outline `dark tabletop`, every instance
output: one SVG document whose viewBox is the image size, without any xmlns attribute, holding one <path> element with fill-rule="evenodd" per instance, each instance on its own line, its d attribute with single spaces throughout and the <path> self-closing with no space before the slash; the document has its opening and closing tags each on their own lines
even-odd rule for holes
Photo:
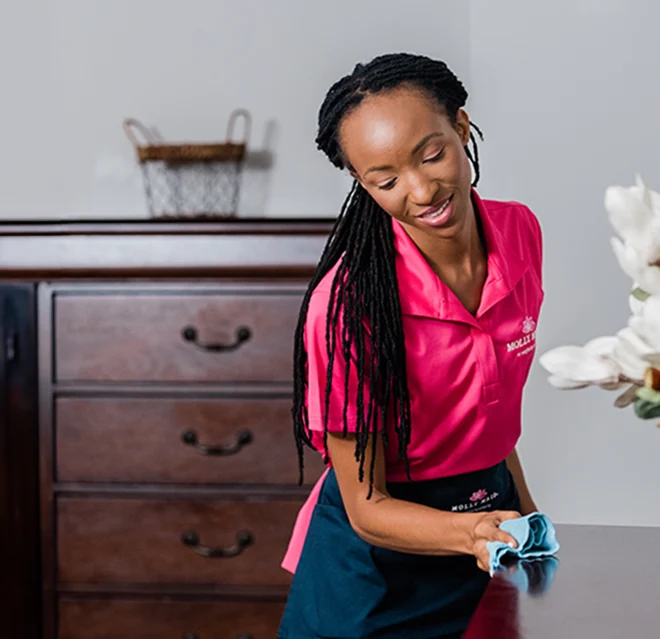
<svg viewBox="0 0 660 639">
<path fill-rule="evenodd" d="M 494 576 L 465 635 L 465 639 L 607 639 L 660 638 L 660 528 L 643 528 L 557 525 L 557 536 L 562 548 L 555 559 L 519 563 Z M 653 505 L 658 508 L 660 500 L 652 498 Z"/>
</svg>

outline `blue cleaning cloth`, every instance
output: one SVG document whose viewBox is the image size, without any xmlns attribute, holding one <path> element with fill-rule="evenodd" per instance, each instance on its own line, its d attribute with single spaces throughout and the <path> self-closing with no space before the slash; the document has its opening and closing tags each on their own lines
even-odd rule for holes
<svg viewBox="0 0 660 639">
<path fill-rule="evenodd" d="M 514 537 L 518 543 L 518 547 L 514 549 L 503 542 L 496 541 L 486 543 L 490 558 L 489 567 L 492 575 L 502 564 L 502 560 L 506 557 L 513 557 L 521 559 L 529 559 L 554 555 L 560 547 L 557 541 L 555 528 L 551 521 L 546 515 L 536 512 L 521 518 L 505 521 L 498 527 Z"/>
</svg>

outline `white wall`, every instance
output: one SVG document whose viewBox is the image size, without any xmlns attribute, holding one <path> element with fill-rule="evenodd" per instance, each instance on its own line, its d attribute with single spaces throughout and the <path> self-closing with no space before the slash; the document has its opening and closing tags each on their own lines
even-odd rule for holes
<svg viewBox="0 0 660 639">
<path fill-rule="evenodd" d="M 406 0 L 335 0 L 323 3 L 304 0 L 25 0 L 13 3 L 0 24 L 0 72 L 3 100 L 0 104 L 0 214 L 4 217 L 108 217 L 145 216 L 146 208 L 132 150 L 120 127 L 124 117 L 131 116 L 157 126 L 167 139 L 224 139 L 228 114 L 239 105 L 251 110 L 254 120 L 252 150 L 272 152 L 274 158 L 272 169 L 251 168 L 246 176 L 241 212 L 247 216 L 323 216 L 336 214 L 350 183 L 321 156 L 314 146 L 316 113 L 328 87 L 357 62 L 393 50 L 414 51 L 444 58 L 466 77 L 469 70 L 469 9 L 463 0 Z"/>
<path fill-rule="evenodd" d="M 527 202 L 538 213 L 545 233 L 545 277 L 546 301 L 539 331 L 539 353 L 564 343 L 582 344 L 592 336 L 612 334 L 626 323 L 628 279 L 620 272 L 607 242 L 611 232 L 603 206 L 604 189 L 611 184 L 631 184 L 639 171 L 650 186 L 660 190 L 660 85 L 657 81 L 660 45 L 657 35 L 660 6 L 652 0 L 555 0 L 551 3 L 522 0 L 471 0 L 471 50 L 472 116 L 484 129 L 482 194 Z M 539 503 L 558 521 L 568 522 L 660 525 L 660 432 L 655 423 L 638 421 L 630 409 L 623 412 L 611 406 L 616 395 L 599 390 L 563 392 L 552 389 L 537 364 L 526 395 L 523 460 Z"/>
<path fill-rule="evenodd" d="M 539 350 L 612 332 L 625 324 L 628 281 L 619 271 L 607 243 L 610 231 L 602 204 L 603 190 L 611 183 L 630 183 L 639 170 L 650 185 L 660 189 L 660 85 L 657 81 L 659 5 L 652 0 L 556 0 L 552 3 L 521 0 L 336 0 L 330 4 L 305 0 L 111 0 L 25 0 L 13 3 L 0 24 L 0 142 L 0 214 L 4 217 L 133 217 L 147 214 L 130 147 L 121 130 L 121 120 L 129 114 L 156 125 L 167 138 L 206 139 L 224 135 L 227 116 L 234 106 L 246 106 L 254 115 L 253 149 L 273 152 L 273 170 L 251 169 L 247 176 L 241 210 L 244 215 L 317 216 L 335 215 L 349 183 L 314 148 L 315 116 L 327 87 L 356 63 L 385 51 L 410 50 L 444 58 L 464 80 L 473 97 L 468 107 L 484 131 L 482 195 L 523 200 L 536 210 L 544 227 L 546 243 L 546 305 L 539 331 Z M 538 501 L 557 521 L 660 525 L 660 502 L 654 495 L 660 484 L 660 430 L 612 407 L 613 395 L 600 391 L 564 393 L 550 389 L 537 365 L 526 394 L 523 459 Z"/>
</svg>

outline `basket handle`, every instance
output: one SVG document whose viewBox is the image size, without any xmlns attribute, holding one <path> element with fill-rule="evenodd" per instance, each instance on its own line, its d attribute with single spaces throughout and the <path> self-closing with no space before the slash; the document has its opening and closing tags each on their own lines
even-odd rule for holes
<svg viewBox="0 0 660 639">
<path fill-rule="evenodd" d="M 245 109 L 235 109 L 230 116 L 227 132 L 227 142 L 233 142 L 234 133 L 236 122 L 241 116 L 244 120 L 244 125 L 242 141 L 236 143 L 242 144 L 246 144 L 250 136 L 251 128 L 251 114 Z"/>
<path fill-rule="evenodd" d="M 123 128 L 127 136 L 133 145 L 137 148 L 141 146 L 156 144 L 157 141 L 150 130 L 138 120 L 130 118 L 126 118 L 123 123 Z M 135 134 L 139 132 L 139 136 Z M 141 135 L 142 140 L 139 139 Z"/>
</svg>

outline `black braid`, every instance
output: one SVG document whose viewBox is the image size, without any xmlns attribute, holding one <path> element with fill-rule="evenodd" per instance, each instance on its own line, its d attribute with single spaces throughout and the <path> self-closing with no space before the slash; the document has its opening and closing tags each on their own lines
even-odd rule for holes
<svg viewBox="0 0 660 639">
<path fill-rule="evenodd" d="M 304 329 L 312 292 L 332 268 L 337 267 L 332 284 L 326 319 L 326 343 L 329 359 L 325 392 L 324 435 L 324 455 L 327 455 L 328 418 L 335 357 L 338 349 L 345 362 L 343 432 L 347 435 L 349 417 L 355 419 L 356 459 L 359 463 L 359 479 L 363 482 L 366 447 L 371 436 L 372 452 L 369 474 L 370 488 L 373 484 L 377 433 L 388 446 L 386 425 L 391 418 L 397 436 L 398 458 L 404 462 L 407 475 L 410 480 L 407 451 L 411 430 L 411 410 L 407 381 L 405 346 L 394 252 L 394 239 L 391 219 L 356 181 L 342 207 L 314 275 L 304 297 L 295 334 L 293 422 L 302 482 L 304 445 L 312 446 L 306 406 L 307 380 L 307 354 L 304 343 Z M 462 84 L 443 62 L 409 54 L 389 54 L 376 58 L 367 64 L 358 64 L 351 75 L 344 77 L 330 88 L 319 112 L 317 144 L 335 166 L 342 169 L 347 166 L 339 141 L 339 129 L 344 117 L 359 105 L 365 96 L 407 85 L 419 89 L 441 106 L 455 125 L 458 109 L 465 105 L 468 95 Z M 466 146 L 465 151 L 473 166 L 475 186 L 480 178 L 478 146 L 475 135 L 471 132 L 472 149 Z M 349 375 L 353 366 L 358 380 L 356 406 L 348 406 Z M 480 129 L 472 124 L 478 136 L 483 139 Z M 365 398 L 365 380 L 368 384 L 368 394 Z"/>
</svg>

